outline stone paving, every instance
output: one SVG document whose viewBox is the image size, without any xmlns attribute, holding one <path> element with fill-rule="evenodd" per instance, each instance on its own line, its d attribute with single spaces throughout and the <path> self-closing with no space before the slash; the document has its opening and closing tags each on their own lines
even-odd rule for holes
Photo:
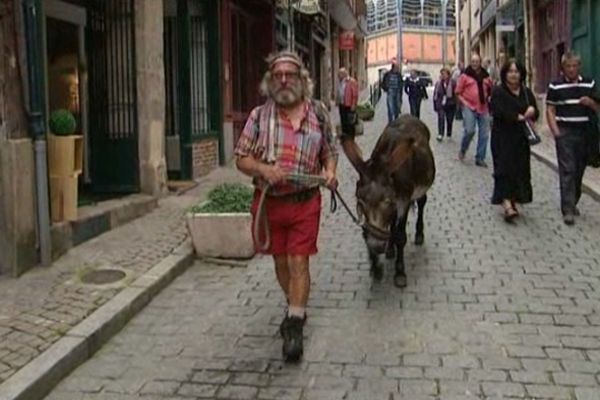
<svg viewBox="0 0 600 400">
<path fill-rule="evenodd" d="M 538 126 L 538 132 L 542 137 L 542 143 L 534 147 L 532 151 L 547 159 L 555 165 L 557 165 L 557 161 L 555 143 L 554 139 L 549 129 L 546 124 L 545 119 L 540 119 Z M 584 187 L 586 185 L 600 196 L 600 169 L 588 167 L 585 172 L 584 179 Z"/>
<path fill-rule="evenodd" d="M 48 348 L 69 330 L 118 293 L 123 287 L 156 264 L 181 244 L 188 237 L 184 221 L 185 210 L 206 192 L 207 187 L 228 179 L 239 179 L 239 174 L 223 170 L 204 180 L 197 189 L 184 196 L 171 196 L 160 201 L 158 208 L 146 216 L 91 240 L 71 250 L 48 268 L 37 268 L 17 279 L 0 278 L 0 384 Z M 98 267 L 115 267 L 125 271 L 128 276 L 120 285 L 96 286 L 82 284 L 79 279 L 84 272 Z"/>
<path fill-rule="evenodd" d="M 454 142 L 433 143 L 439 172 L 426 211 L 426 244 L 421 249 L 409 244 L 406 251 L 408 287 L 400 290 L 393 286 L 391 267 L 381 283 L 371 282 L 366 251 L 359 232 L 342 210 L 333 215 L 324 210 L 319 255 L 312 260 L 312 287 L 303 362 L 297 365 L 282 365 L 278 325 L 282 317 L 283 300 L 275 280 L 269 258 L 257 258 L 244 269 L 197 263 L 169 286 L 98 353 L 56 387 L 47 400 L 304 399 L 435 400 L 500 399 L 561 399 L 594 400 L 600 398 L 600 280 L 599 205 L 585 195 L 581 203 L 582 216 L 574 227 L 566 227 L 560 219 L 557 176 L 547 167 L 533 161 L 534 203 L 524 209 L 523 218 L 514 225 L 504 224 L 499 210 L 489 204 L 492 182 L 491 171 L 473 166 L 472 149 L 467 164 L 456 161 L 459 126 Z M 366 150 L 372 146 L 385 121 L 385 111 L 381 102 L 376 122 L 367 125 L 367 134 L 359 140 Z M 345 159 L 340 160 L 341 192 L 351 201 L 356 176 Z M 423 105 L 424 118 L 430 127 L 434 125 L 430 102 Z"/>
</svg>

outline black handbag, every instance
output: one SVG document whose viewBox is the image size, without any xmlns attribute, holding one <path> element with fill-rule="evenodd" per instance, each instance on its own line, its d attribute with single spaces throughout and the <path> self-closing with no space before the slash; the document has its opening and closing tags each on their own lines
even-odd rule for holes
<svg viewBox="0 0 600 400">
<path fill-rule="evenodd" d="M 541 138 L 538 133 L 537 133 L 533 127 L 531 122 L 526 120 L 524 122 L 526 129 L 526 133 L 528 141 L 531 147 L 538 144 L 541 143 Z"/>
<path fill-rule="evenodd" d="M 536 131 L 531 121 L 525 120 L 524 123 L 525 127 L 525 131 L 530 147 L 541 143 L 541 137 Z M 523 85 L 522 89 L 524 92 L 528 108 L 530 105 L 527 88 Z"/>
</svg>

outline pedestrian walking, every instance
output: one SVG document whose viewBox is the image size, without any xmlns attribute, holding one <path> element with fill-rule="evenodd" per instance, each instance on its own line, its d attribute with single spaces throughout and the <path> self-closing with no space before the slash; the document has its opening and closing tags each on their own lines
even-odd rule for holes
<svg viewBox="0 0 600 400">
<path fill-rule="evenodd" d="M 338 72 L 339 81 L 338 85 L 336 102 L 338 106 L 342 131 L 341 139 L 343 144 L 346 137 L 354 137 L 357 120 L 356 108 L 358 103 L 358 84 L 356 80 L 350 76 L 345 68 L 340 68 Z"/>
<path fill-rule="evenodd" d="M 443 140 L 445 131 L 447 137 L 451 139 L 454 118 L 456 109 L 455 83 L 451 78 L 449 68 L 442 68 L 440 72 L 440 78 L 435 86 L 433 98 L 434 108 L 438 115 L 438 135 L 437 140 L 441 142 Z"/>
<path fill-rule="evenodd" d="M 452 70 L 451 79 L 456 83 L 457 83 L 460 76 L 464 71 L 464 63 L 461 61 L 459 61 L 457 65 L 454 66 Z"/>
<path fill-rule="evenodd" d="M 464 71 L 464 63 L 460 60 L 457 65 L 453 68 L 452 73 L 452 80 L 455 84 L 456 85 L 460 76 Z M 456 109 L 455 113 L 456 119 L 462 121 L 463 119 L 462 114 L 462 110 L 460 102 L 457 101 L 456 105 Z"/>
<path fill-rule="evenodd" d="M 483 63 L 483 69 L 485 69 L 491 77 L 491 75 L 493 71 L 493 67 L 492 62 L 490 58 L 486 58 Z"/>
<path fill-rule="evenodd" d="M 464 161 L 468 149 L 477 129 L 478 129 L 478 140 L 475 161 L 476 165 L 484 168 L 488 166 L 485 161 L 490 130 L 488 101 L 491 94 L 492 82 L 487 72 L 481 66 L 481 57 L 475 53 L 471 58 L 471 64 L 459 78 L 457 86 L 455 91 L 461 107 L 463 117 L 464 133 L 459 154 L 459 160 Z"/>
<path fill-rule="evenodd" d="M 532 202 L 531 170 L 530 163 L 530 147 L 527 135 L 528 131 L 526 124 L 531 124 L 539 117 L 539 113 L 534 95 L 530 89 L 525 86 L 526 69 L 514 60 L 511 60 L 501 68 L 499 75 L 501 83 L 493 89 L 491 99 L 491 111 L 493 118 L 491 141 L 491 146 L 494 170 L 494 189 L 492 197 L 492 204 L 503 206 L 505 221 L 510 222 L 519 216 L 518 204 L 524 204 Z"/>
<path fill-rule="evenodd" d="M 496 59 L 495 64 L 491 65 L 489 71 L 490 77 L 494 85 L 498 85 L 502 84 L 501 75 L 500 77 L 501 70 L 504 65 L 507 61 L 506 56 L 506 52 L 500 51 Z"/>
<path fill-rule="evenodd" d="M 403 83 L 402 75 L 397 64 L 394 63 L 389 71 L 384 74 L 382 81 L 382 89 L 387 93 L 387 100 L 388 122 L 392 122 L 393 120 L 397 119 L 401 112 L 402 105 Z"/>
<path fill-rule="evenodd" d="M 298 361 L 303 353 L 303 329 L 306 319 L 305 311 L 310 289 L 309 257 L 317 252 L 317 243 L 321 206 L 321 197 L 318 187 L 286 181 L 287 174 L 292 173 L 323 175 L 328 187 L 333 189 L 337 184 L 336 175 L 337 155 L 328 112 L 323 104 L 312 99 L 312 82 L 301 60 L 295 53 L 284 51 L 270 57 L 268 69 L 261 85 L 262 93 L 269 100 L 251 112 L 236 147 L 237 167 L 245 174 L 253 177 L 256 190 L 251 210 L 254 218 L 259 218 L 258 200 L 262 191 L 267 190 L 264 217 L 271 236 L 270 245 L 264 253 L 273 255 L 276 277 L 289 305 L 279 329 L 283 340 L 283 355 L 286 361 Z M 254 237 L 256 243 L 260 238 Z"/>
<path fill-rule="evenodd" d="M 428 97 L 425 84 L 418 78 L 416 71 L 412 70 L 409 77 L 406 81 L 405 86 L 405 91 L 408 96 L 410 108 L 410 114 L 420 119 L 420 113 L 421 103 L 423 99 L 427 99 Z"/>
<path fill-rule="evenodd" d="M 561 207 L 564 223 L 568 225 L 574 225 L 575 217 L 580 214 L 577 204 L 581 196 L 582 181 L 587 163 L 589 136 L 594 134 L 593 129 L 594 116 L 600 109 L 600 97 L 594 80 L 580 76 L 581 61 L 580 57 L 572 51 L 564 54 L 561 61 L 562 73 L 561 77 L 549 84 L 546 100 L 547 108 L 546 114 L 549 127 L 555 139 L 558 163 L 561 199 Z"/>
</svg>

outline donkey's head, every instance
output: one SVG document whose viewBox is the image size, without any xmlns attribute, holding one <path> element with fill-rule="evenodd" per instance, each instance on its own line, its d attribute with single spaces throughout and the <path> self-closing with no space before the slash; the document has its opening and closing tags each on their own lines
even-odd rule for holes
<svg viewBox="0 0 600 400">
<path fill-rule="evenodd" d="M 382 253 L 385 249 L 390 236 L 390 228 L 397 215 L 398 208 L 403 206 L 403 201 L 398 194 L 398 189 L 394 185 L 393 175 L 411 155 L 414 140 L 410 139 L 397 141 L 393 147 L 380 140 L 373 153 L 370 160 L 364 161 L 359 147 L 353 140 L 347 139 L 343 144 L 344 152 L 360 176 L 356 186 L 357 212 L 363 220 L 363 236 L 370 250 L 377 253 Z"/>
</svg>

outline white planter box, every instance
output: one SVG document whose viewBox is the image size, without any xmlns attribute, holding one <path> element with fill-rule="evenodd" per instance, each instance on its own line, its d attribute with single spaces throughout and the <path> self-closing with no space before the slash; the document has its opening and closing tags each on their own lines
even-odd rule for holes
<svg viewBox="0 0 600 400">
<path fill-rule="evenodd" d="M 255 250 L 252 237 L 252 217 L 250 213 L 190 213 L 187 217 L 187 223 L 195 251 L 198 256 L 222 258 L 245 259 L 251 258 L 255 254 Z"/>
</svg>

